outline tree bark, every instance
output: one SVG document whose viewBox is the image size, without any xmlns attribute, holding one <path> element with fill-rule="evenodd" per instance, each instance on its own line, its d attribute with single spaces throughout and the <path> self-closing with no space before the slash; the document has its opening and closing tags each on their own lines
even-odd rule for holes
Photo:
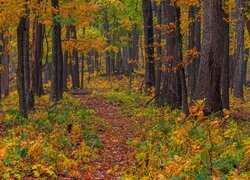
<svg viewBox="0 0 250 180">
<path fill-rule="evenodd" d="M 223 36 L 224 48 L 222 66 L 221 88 L 222 98 L 222 108 L 225 109 L 229 109 L 229 90 L 230 86 L 229 73 L 229 47 L 230 43 L 229 30 L 229 21 L 228 23 L 229 17 L 229 15 L 224 9 L 223 14 L 223 19 L 224 17 L 223 24 L 223 30 L 224 34 Z M 229 9 L 228 10 L 229 12 Z"/>
<path fill-rule="evenodd" d="M 242 0 L 237 0 L 236 3 L 236 17 L 237 15 L 236 32 L 237 44 L 236 53 L 236 62 L 235 79 L 235 83 L 234 96 L 241 99 L 244 99 L 243 86 L 243 75 L 244 57 L 244 21 L 242 9 Z"/>
<path fill-rule="evenodd" d="M 25 43 L 24 37 L 26 25 L 26 18 L 24 15 L 19 21 L 19 23 L 17 29 L 17 37 L 18 55 L 18 59 L 17 78 L 17 86 L 19 98 L 19 111 L 21 116 L 25 118 L 29 117 L 28 116 L 27 112 L 26 99 L 25 85 L 24 70 L 24 61 L 25 61 L 24 57 L 25 52 L 24 54 L 25 49 L 24 46 L 24 41 Z"/>
<path fill-rule="evenodd" d="M 194 49 L 200 53 L 201 45 L 201 38 L 200 34 L 201 30 L 201 23 L 199 17 L 198 17 L 200 9 L 199 7 L 195 7 L 191 6 L 190 8 L 189 6 L 189 19 L 193 20 L 192 21 L 189 25 L 189 30 L 188 49 L 190 50 L 194 50 Z M 199 57 L 192 57 L 189 60 L 187 68 L 188 78 L 188 92 L 191 100 L 192 99 L 195 91 L 198 72 L 200 60 L 200 55 L 197 56 Z"/>
<path fill-rule="evenodd" d="M 145 62 L 146 66 L 145 67 L 145 76 L 146 80 L 145 87 L 145 92 L 148 93 L 149 89 L 153 86 L 155 86 L 155 76 L 154 57 L 154 49 L 153 45 L 154 41 L 154 37 L 153 22 L 152 5 L 150 0 L 142 0 L 143 13 L 144 25 L 144 35 L 145 53 L 145 57 L 146 55 Z"/>
<path fill-rule="evenodd" d="M 62 54 L 61 35 L 61 26 L 57 16 L 61 15 L 57 12 L 55 13 L 53 13 L 52 34 L 52 60 L 51 79 L 51 89 L 50 96 L 51 100 L 55 102 L 61 99 L 62 99 L 63 93 L 63 65 Z M 52 5 L 55 9 L 59 9 L 59 5 L 58 0 L 51 0 Z"/>
<path fill-rule="evenodd" d="M 32 77 L 32 82 L 34 93 L 40 97 L 43 93 L 44 95 L 42 76 L 42 68 L 43 50 L 43 39 L 44 41 L 43 33 L 46 33 L 42 31 L 44 30 L 43 26 L 45 26 L 39 22 L 39 17 L 37 16 L 34 21 L 33 25 L 34 30 L 33 39 L 33 49 L 34 47 L 33 56 L 33 65 L 32 70 L 33 68 Z M 37 0 L 37 4 L 39 4 L 41 0 Z"/>
<path fill-rule="evenodd" d="M 178 26 L 178 9 L 176 6 L 172 5 L 170 0 L 167 0 L 163 2 L 164 13 L 166 22 L 166 25 L 171 26 L 171 30 L 168 31 L 166 37 L 166 48 L 165 50 L 163 63 L 165 67 L 164 75 L 163 88 L 163 94 L 164 104 L 168 105 L 174 109 L 179 108 L 181 108 L 182 100 L 182 94 L 181 81 L 179 68 L 180 58 L 180 48 Z"/>
<path fill-rule="evenodd" d="M 201 57 L 200 64 L 197 81 L 198 86 L 196 88 L 193 100 L 201 100 L 205 99 L 205 113 L 208 114 L 218 111 L 222 109 L 221 95 L 221 66 L 222 66 L 221 62 L 223 58 L 224 48 L 224 44 L 223 39 L 224 35 L 223 28 L 223 15 L 222 0 L 203 0 L 203 23 L 202 38 Z"/>
<path fill-rule="evenodd" d="M 2 63 L 2 59 L 4 51 L 3 48 L 4 50 L 3 46 L 4 47 L 3 37 L 3 33 L 1 31 L 0 34 L 0 101 L 2 97 L 2 76 L 4 69 Z"/>
<path fill-rule="evenodd" d="M 159 94 L 161 90 L 161 86 L 162 72 L 162 50 L 161 43 L 162 39 L 161 30 L 159 29 L 158 28 L 156 32 L 157 36 L 156 41 L 157 41 L 156 54 L 157 59 L 156 68 L 156 86 L 155 95 Z M 157 25 L 161 26 L 162 22 L 162 3 L 157 6 Z M 163 102 L 161 96 L 158 95 L 156 98 L 156 103 L 158 106 L 162 106 L 163 104 Z"/>
</svg>

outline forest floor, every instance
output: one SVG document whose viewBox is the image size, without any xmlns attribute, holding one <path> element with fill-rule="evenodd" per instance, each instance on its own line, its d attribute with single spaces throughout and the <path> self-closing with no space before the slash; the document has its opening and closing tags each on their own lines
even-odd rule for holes
<svg viewBox="0 0 250 180">
<path fill-rule="evenodd" d="M 35 179 L 39 178 L 56 179 L 160 179 L 207 179 L 223 177 L 230 179 L 249 179 L 250 175 L 250 120 L 250 88 L 245 89 L 245 101 L 233 98 L 230 99 L 231 110 L 218 113 L 207 117 L 203 115 L 204 101 L 198 101 L 196 105 L 190 108 L 190 114 L 188 118 L 179 110 L 172 110 L 168 107 L 157 108 L 153 103 L 146 105 L 153 95 L 146 95 L 142 93 L 142 80 L 137 78 L 131 85 L 129 80 L 125 77 L 121 79 L 114 78 L 109 81 L 101 78 L 95 78 L 87 84 L 84 92 L 76 90 L 65 94 L 63 100 L 57 103 L 50 102 L 48 94 L 36 99 L 35 110 L 30 111 L 28 119 L 21 118 L 18 111 L 18 97 L 17 92 L 12 92 L 9 97 L 3 99 L 0 106 L 0 143 L 0 165 L 0 179 Z M 50 86 L 46 86 L 47 91 Z"/>
<path fill-rule="evenodd" d="M 93 95 L 76 95 L 75 97 L 83 103 L 85 108 L 93 109 L 96 113 L 94 118 L 101 118 L 106 125 L 105 126 L 106 128 L 99 129 L 99 136 L 102 147 L 98 153 L 97 158 L 90 162 L 90 172 L 87 172 L 90 179 L 115 179 L 115 177 L 121 176 L 122 168 L 126 168 L 131 165 L 133 165 L 134 160 L 131 152 L 133 151 L 132 146 L 128 145 L 127 142 L 128 140 L 132 140 L 136 135 L 133 129 L 133 125 L 129 119 L 121 110 L 120 107 L 116 106 L 109 102 L 105 99 L 101 97 L 97 97 Z"/>
</svg>

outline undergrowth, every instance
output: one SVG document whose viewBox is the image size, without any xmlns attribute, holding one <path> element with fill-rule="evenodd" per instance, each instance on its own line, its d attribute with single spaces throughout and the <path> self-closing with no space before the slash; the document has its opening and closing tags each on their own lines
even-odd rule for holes
<svg viewBox="0 0 250 180">
<path fill-rule="evenodd" d="M 126 114 L 131 117 L 132 121 L 136 122 L 136 128 L 133 130 L 137 131 L 138 137 L 132 140 L 127 142 L 135 148 L 134 155 L 136 164 L 124 170 L 124 174 L 123 179 L 198 179 L 202 180 L 207 179 L 249 179 L 250 175 L 250 140 L 249 121 L 243 121 L 232 116 L 233 112 L 239 109 L 250 111 L 250 102 L 241 102 L 235 99 L 231 99 L 231 111 L 224 110 L 224 113 L 211 115 L 205 118 L 203 112 L 204 104 L 201 100 L 194 106 L 190 108 L 190 115 L 188 118 L 179 110 L 171 111 L 168 107 L 160 108 L 156 107 L 153 103 L 147 106 L 144 104 L 153 96 L 147 96 L 138 91 L 138 81 L 130 85 L 127 77 L 121 80 L 112 79 L 110 82 L 100 83 L 101 79 L 94 80 L 89 87 L 95 87 L 95 94 L 104 97 L 114 104 L 119 105 Z"/>
<path fill-rule="evenodd" d="M 84 169 L 88 169 L 88 162 L 96 157 L 96 151 L 101 145 L 97 134 L 96 125 L 97 123 L 91 117 L 95 112 L 89 109 L 84 109 L 82 104 L 67 94 L 64 94 L 64 99 L 56 104 L 49 102 L 49 96 L 46 95 L 36 99 L 36 109 L 31 111 L 28 119 L 24 119 L 19 115 L 17 107 L 18 103 L 17 93 L 13 92 L 8 98 L 5 98 L 1 104 L 1 111 L 5 113 L 0 113 L 0 127 L 2 132 L 0 135 L 0 179 L 21 179 L 24 177 L 49 178 L 69 177 L 78 179 L 82 178 L 82 173 Z"/>
</svg>

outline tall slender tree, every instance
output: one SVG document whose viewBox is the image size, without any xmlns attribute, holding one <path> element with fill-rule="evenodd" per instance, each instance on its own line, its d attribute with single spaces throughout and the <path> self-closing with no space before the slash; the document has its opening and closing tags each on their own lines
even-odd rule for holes
<svg viewBox="0 0 250 180">
<path fill-rule="evenodd" d="M 223 9 L 223 27 L 224 37 L 223 35 L 224 48 L 222 66 L 221 84 L 222 102 L 222 108 L 225 109 L 229 109 L 229 90 L 230 86 L 229 73 L 229 46 L 230 42 L 229 31 L 229 8 L 228 10 L 225 6 Z M 223 4 L 225 4 L 225 0 L 223 0 Z"/>
<path fill-rule="evenodd" d="M 34 93 L 38 95 L 40 97 L 44 92 L 43 88 L 42 73 L 42 68 L 43 50 L 44 32 L 43 32 L 45 28 L 43 27 L 44 25 L 40 22 L 39 21 L 39 16 L 36 16 L 34 20 L 33 27 L 33 54 L 32 79 L 32 84 Z M 39 4 L 41 3 L 41 0 L 37 0 L 36 3 Z"/>
<path fill-rule="evenodd" d="M 163 86 L 163 93 L 164 103 L 168 105 L 173 108 L 181 108 L 182 101 L 181 90 L 181 80 L 179 68 L 180 58 L 180 53 L 178 25 L 178 8 L 174 5 L 171 2 L 171 0 L 167 0 L 163 2 L 163 6 L 166 23 L 166 24 L 169 28 L 167 32 L 166 39 L 166 47 L 164 55 L 163 63 L 165 67 Z"/>
<path fill-rule="evenodd" d="M 244 21 L 242 7 L 243 7 L 242 0 L 236 0 L 236 6 L 235 4 L 236 10 L 237 21 L 236 26 L 236 37 L 237 41 L 236 56 L 236 60 L 235 79 L 235 86 L 234 93 L 235 97 L 243 99 L 244 98 L 243 89 L 243 75 L 244 57 L 244 30 L 245 26 L 244 25 Z"/>
<path fill-rule="evenodd" d="M 25 43 L 24 37 L 26 25 L 26 16 L 22 16 L 19 21 L 19 23 L 17 29 L 17 37 L 18 55 L 18 59 L 17 78 L 17 86 L 19 97 L 19 107 L 20 115 L 25 118 L 29 117 L 28 116 L 27 111 L 26 97 L 25 88 L 24 67 L 25 55 L 24 41 Z"/>
<path fill-rule="evenodd" d="M 55 10 L 52 16 L 53 21 L 52 26 L 52 64 L 51 83 L 51 100 L 53 101 L 57 101 L 61 99 L 62 99 L 63 93 L 63 68 L 62 51 L 61 38 L 61 34 L 60 15 L 58 11 L 59 9 L 59 4 L 58 0 L 51 0 L 52 6 Z"/>
<path fill-rule="evenodd" d="M 145 70 L 146 83 L 145 86 L 145 92 L 148 92 L 149 88 L 153 86 L 155 86 L 155 75 L 154 56 L 154 49 L 153 45 L 154 41 L 154 36 L 153 19 L 152 8 L 152 4 L 150 0 L 142 0 L 143 13 L 144 25 L 144 36 L 145 52 L 146 60 L 145 65 L 146 63 Z"/>
<path fill-rule="evenodd" d="M 191 21 L 191 23 L 189 25 L 188 47 L 189 50 L 196 50 L 199 54 L 201 47 L 201 35 L 200 37 L 201 31 L 201 24 L 199 16 L 200 8 L 201 7 L 191 6 L 190 5 L 188 15 L 189 13 L 189 18 Z M 197 56 L 199 57 L 192 57 L 189 60 L 187 68 L 188 78 L 188 91 L 190 98 L 191 99 L 192 99 L 195 91 L 197 78 L 198 74 L 199 65 L 200 61 L 200 55 Z"/>
</svg>

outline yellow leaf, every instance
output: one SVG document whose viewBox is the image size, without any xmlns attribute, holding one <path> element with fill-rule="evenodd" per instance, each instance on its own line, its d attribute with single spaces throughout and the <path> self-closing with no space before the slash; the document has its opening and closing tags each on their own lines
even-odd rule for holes
<svg viewBox="0 0 250 180">
<path fill-rule="evenodd" d="M 229 110 L 225 109 L 223 109 L 224 116 L 225 115 L 230 115 L 231 113 Z"/>
<path fill-rule="evenodd" d="M 110 169 L 106 171 L 106 174 L 111 174 L 112 173 L 112 169 Z"/>
<path fill-rule="evenodd" d="M 197 120 L 200 121 L 204 118 L 204 112 L 202 111 L 198 113 L 198 117 Z"/>
</svg>

